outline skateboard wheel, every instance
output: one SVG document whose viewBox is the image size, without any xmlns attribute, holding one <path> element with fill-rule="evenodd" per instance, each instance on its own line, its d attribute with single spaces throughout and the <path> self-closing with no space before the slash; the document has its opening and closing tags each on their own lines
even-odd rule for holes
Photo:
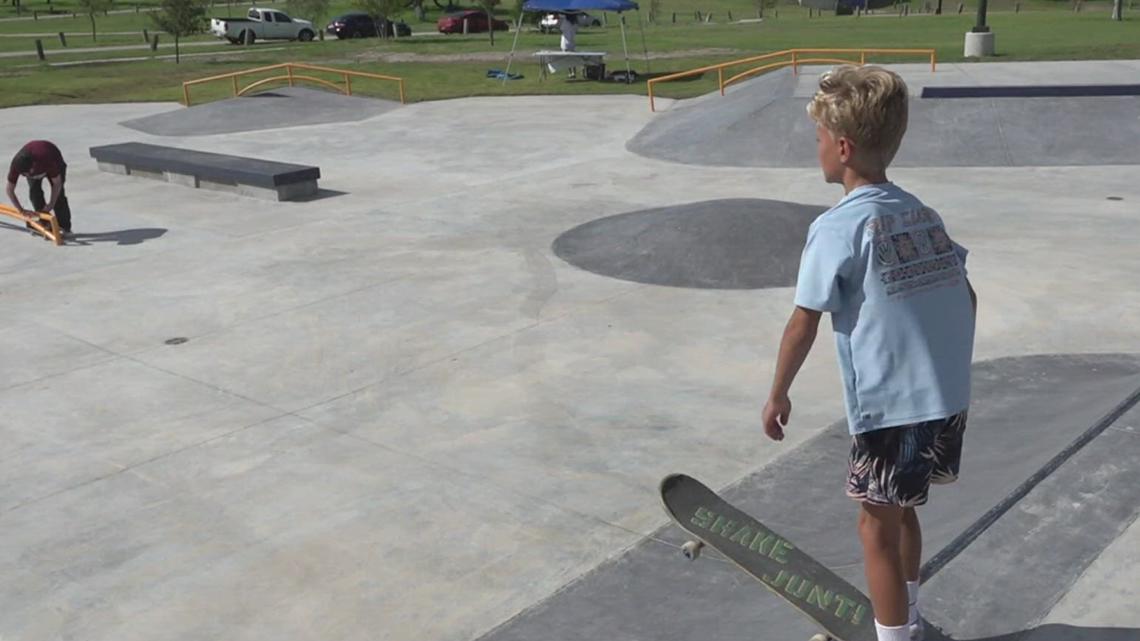
<svg viewBox="0 0 1140 641">
<path fill-rule="evenodd" d="M 825 634 L 820 633 L 812 636 L 808 641 L 834 641 L 833 638 Z"/>
<path fill-rule="evenodd" d="M 685 557 L 690 560 L 694 560 L 700 556 L 700 552 L 704 545 L 701 541 L 687 541 L 682 546 L 682 551 Z"/>
</svg>

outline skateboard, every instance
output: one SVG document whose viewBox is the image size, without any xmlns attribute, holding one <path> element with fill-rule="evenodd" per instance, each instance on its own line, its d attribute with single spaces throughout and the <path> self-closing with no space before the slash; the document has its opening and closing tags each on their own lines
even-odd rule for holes
<svg viewBox="0 0 1140 641">
<path fill-rule="evenodd" d="M 0 205 L 0 215 L 5 215 L 16 219 L 26 223 L 37 233 L 57 245 L 63 245 L 63 238 L 57 220 L 53 214 L 45 212 L 37 212 L 39 219 L 38 221 L 28 221 L 15 209 L 6 205 Z"/>
<path fill-rule="evenodd" d="M 705 545 L 718 551 L 816 623 L 826 633 L 814 635 L 809 641 L 876 641 L 871 602 L 863 593 L 794 545 L 753 518 L 730 504 L 696 479 L 682 474 L 666 476 L 660 483 L 661 498 L 666 511 L 678 526 L 697 539 L 687 541 L 682 547 L 683 554 L 691 560 L 696 559 Z"/>
</svg>

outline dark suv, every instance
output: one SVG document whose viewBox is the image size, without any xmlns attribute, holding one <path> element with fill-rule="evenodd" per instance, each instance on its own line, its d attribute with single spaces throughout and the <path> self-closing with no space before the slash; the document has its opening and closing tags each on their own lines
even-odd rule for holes
<svg viewBox="0 0 1140 641">
<path fill-rule="evenodd" d="M 373 37 L 378 35 L 376 24 L 367 14 L 356 12 L 341 15 L 331 20 L 326 29 L 326 33 L 334 36 L 339 39 Z M 389 36 L 397 35 L 401 37 L 410 36 L 412 32 L 409 26 L 403 22 L 393 22 L 382 19 L 379 22 Z"/>
</svg>

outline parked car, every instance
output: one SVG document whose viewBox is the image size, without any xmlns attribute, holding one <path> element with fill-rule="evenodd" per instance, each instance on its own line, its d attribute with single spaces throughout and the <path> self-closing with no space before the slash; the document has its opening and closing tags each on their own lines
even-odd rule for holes
<svg viewBox="0 0 1140 641">
<path fill-rule="evenodd" d="M 311 41 L 316 35 L 316 29 L 310 21 L 291 18 L 283 12 L 270 9 L 250 8 L 246 18 L 212 18 L 210 32 L 217 37 L 225 39 L 234 44 L 246 42 L 248 37 L 251 42 L 258 39 L 281 39 Z"/>
<path fill-rule="evenodd" d="M 468 33 L 475 33 L 488 31 L 488 22 L 486 13 L 482 10 L 472 9 L 445 15 L 439 18 L 437 25 L 439 32 L 444 34 L 463 33 L 463 25 L 465 19 L 468 23 Z M 499 31 L 509 30 L 509 23 L 495 18 L 492 22 L 494 30 Z"/>
<path fill-rule="evenodd" d="M 376 22 L 369 15 L 359 12 L 353 12 L 334 17 L 326 27 L 326 33 L 340 39 L 353 38 L 376 37 L 379 33 Z M 410 36 L 412 32 L 410 27 L 404 22 L 394 22 L 382 19 L 378 21 L 388 36 L 395 36 L 403 37 Z"/>
<path fill-rule="evenodd" d="M 585 12 L 577 11 L 570 11 L 565 14 L 573 18 L 577 26 L 582 27 L 598 27 L 602 25 L 602 21 L 592 16 Z M 539 23 L 539 28 L 542 33 L 550 33 L 559 32 L 558 19 L 560 14 L 554 13 L 548 13 L 543 16 Z"/>
</svg>

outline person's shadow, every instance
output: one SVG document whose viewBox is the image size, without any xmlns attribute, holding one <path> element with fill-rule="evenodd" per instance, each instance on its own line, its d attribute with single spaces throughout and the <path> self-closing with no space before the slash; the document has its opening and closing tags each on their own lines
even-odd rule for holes
<svg viewBox="0 0 1140 641">
<path fill-rule="evenodd" d="M 115 243 L 121 246 L 130 245 L 136 245 L 163 236 L 168 230 L 164 228 L 138 228 L 96 233 L 73 233 L 65 239 L 65 244 L 71 244 L 88 246 L 98 243 Z"/>
<path fill-rule="evenodd" d="M 996 636 L 972 639 L 956 639 L 928 623 L 926 628 L 925 641 L 1140 641 L 1140 628 L 1081 627 L 1062 624 L 1047 624 L 1030 629 Z"/>
<path fill-rule="evenodd" d="M 136 228 L 109 232 L 91 233 L 74 233 L 64 238 L 64 245 L 74 245 L 89 246 L 98 243 L 116 243 L 120 245 L 136 245 L 163 236 L 168 230 L 164 228 Z M 30 233 L 24 226 L 0 221 L 0 228 L 5 228 L 25 234 Z M 43 237 L 37 235 L 38 239 Z"/>
</svg>

